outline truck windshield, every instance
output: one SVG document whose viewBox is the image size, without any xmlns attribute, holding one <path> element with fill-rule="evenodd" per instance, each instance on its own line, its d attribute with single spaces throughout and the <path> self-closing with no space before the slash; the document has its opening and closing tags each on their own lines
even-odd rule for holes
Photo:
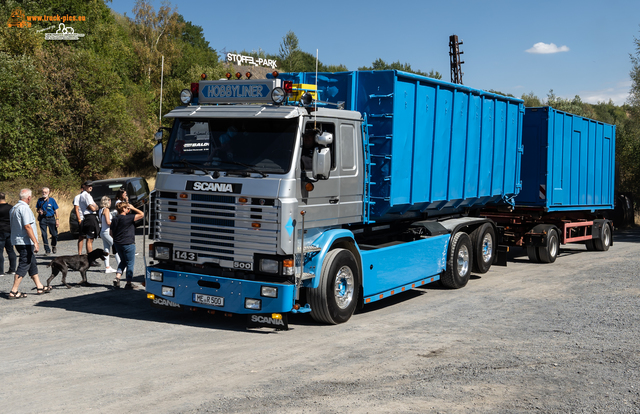
<svg viewBox="0 0 640 414">
<path fill-rule="evenodd" d="M 298 119 L 227 119 L 205 119 L 201 120 L 181 119 L 175 120 L 171 136 L 164 157 L 162 166 L 168 168 L 199 168 L 203 170 L 244 171 L 258 171 L 262 173 L 284 174 L 290 171 L 298 124 Z"/>
</svg>

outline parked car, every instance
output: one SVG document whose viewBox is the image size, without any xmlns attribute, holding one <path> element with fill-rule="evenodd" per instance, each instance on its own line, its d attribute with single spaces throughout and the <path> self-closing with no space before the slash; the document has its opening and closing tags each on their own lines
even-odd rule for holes
<svg viewBox="0 0 640 414">
<path fill-rule="evenodd" d="M 138 209 L 143 210 L 143 206 L 148 200 L 150 192 L 147 181 L 141 177 L 127 177 L 123 178 L 118 178 L 93 181 L 91 195 L 98 206 L 100 206 L 100 202 L 103 196 L 108 196 L 111 200 L 111 211 L 115 211 L 115 201 L 116 194 L 120 188 L 124 188 L 127 192 L 128 197 L 131 204 Z M 71 234 L 76 238 L 79 232 L 77 216 L 76 217 L 75 208 L 72 208 L 69 218 L 69 225 Z M 141 219 L 136 225 L 143 224 Z"/>
</svg>

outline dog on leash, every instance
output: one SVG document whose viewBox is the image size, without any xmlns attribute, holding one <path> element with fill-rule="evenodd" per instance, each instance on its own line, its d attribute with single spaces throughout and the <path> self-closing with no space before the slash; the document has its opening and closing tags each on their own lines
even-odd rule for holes
<svg viewBox="0 0 640 414">
<path fill-rule="evenodd" d="M 55 257 L 47 266 L 52 268 L 52 275 L 47 280 L 47 286 L 50 286 L 51 281 L 60 273 L 62 273 L 62 283 L 68 288 L 72 287 L 66 283 L 66 278 L 68 270 L 80 271 L 82 279 L 79 285 L 87 286 L 91 285 L 87 282 L 86 272 L 94 261 L 99 259 L 106 260 L 110 254 L 102 249 L 95 249 L 91 252 L 84 255 L 71 255 Z"/>
</svg>

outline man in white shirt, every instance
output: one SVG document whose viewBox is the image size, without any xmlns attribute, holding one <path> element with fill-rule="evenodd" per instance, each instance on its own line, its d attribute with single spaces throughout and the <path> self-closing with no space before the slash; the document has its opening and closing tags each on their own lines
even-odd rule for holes
<svg viewBox="0 0 640 414">
<path fill-rule="evenodd" d="M 80 233 L 78 245 L 79 249 L 79 254 L 82 254 L 82 239 L 87 238 L 87 245 L 86 249 L 88 253 L 92 251 L 93 240 L 99 235 L 100 229 L 97 217 L 98 206 L 94 201 L 90 193 L 92 190 L 92 181 L 85 181 L 83 184 L 83 192 L 78 197 L 78 202 L 77 204 L 79 212 L 83 215 L 80 221 Z"/>
<path fill-rule="evenodd" d="M 84 183 L 81 186 L 81 193 L 75 196 L 73 202 L 74 208 L 78 222 L 78 254 L 81 255 L 82 253 L 82 249 L 84 242 L 84 236 L 81 230 L 82 226 L 83 216 L 82 212 L 79 208 L 79 200 L 81 195 L 84 190 Z"/>
</svg>

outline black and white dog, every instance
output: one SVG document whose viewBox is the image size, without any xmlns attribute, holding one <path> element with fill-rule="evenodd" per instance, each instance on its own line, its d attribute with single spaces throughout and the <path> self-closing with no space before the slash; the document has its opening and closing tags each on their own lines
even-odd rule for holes
<svg viewBox="0 0 640 414">
<path fill-rule="evenodd" d="M 50 286 L 51 281 L 60 273 L 62 273 L 62 283 L 68 288 L 72 287 L 66 283 L 66 278 L 68 270 L 80 271 L 82 279 L 79 285 L 89 286 L 86 275 L 86 272 L 94 261 L 100 259 L 105 260 L 110 255 L 104 249 L 95 249 L 91 252 L 84 255 L 74 255 L 60 256 L 53 259 L 47 266 L 52 268 L 52 274 L 47 281 L 47 286 Z"/>
</svg>

